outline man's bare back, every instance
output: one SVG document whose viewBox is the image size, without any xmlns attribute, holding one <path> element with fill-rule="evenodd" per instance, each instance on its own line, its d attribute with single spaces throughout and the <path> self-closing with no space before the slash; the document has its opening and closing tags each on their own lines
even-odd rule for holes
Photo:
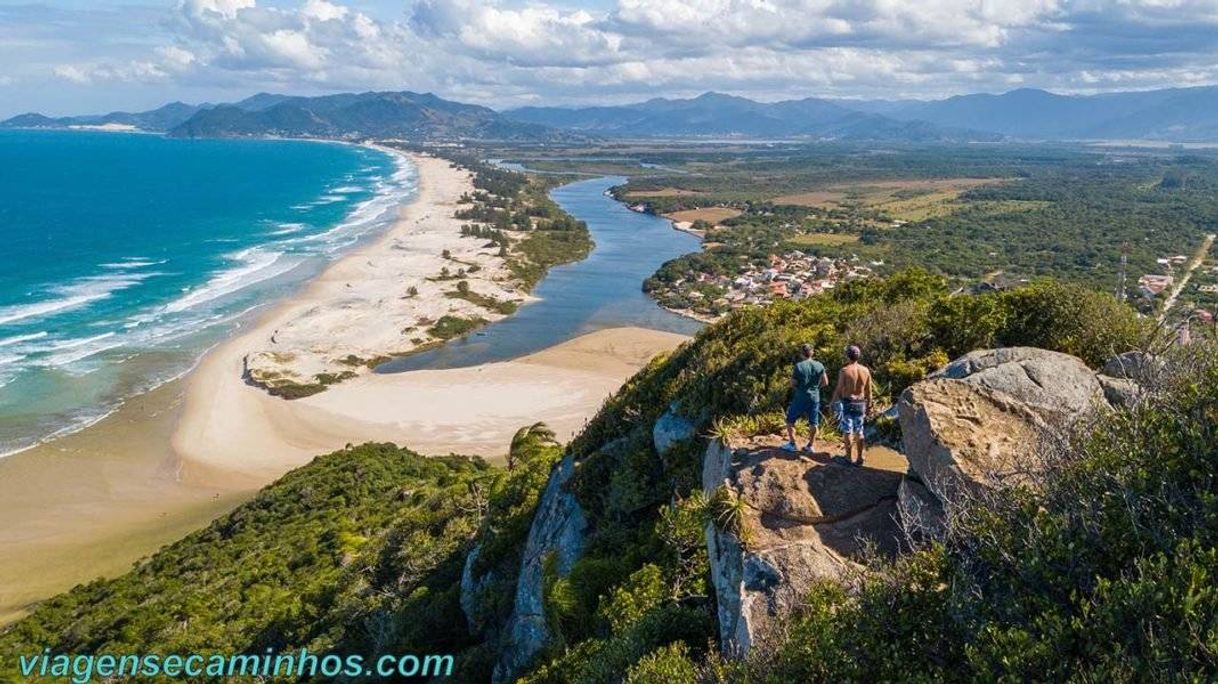
<svg viewBox="0 0 1218 684">
<path fill-rule="evenodd" d="M 849 401 L 866 401 L 869 405 L 871 401 L 871 374 L 869 369 L 860 363 L 852 362 L 843 367 L 839 373 L 838 380 L 835 390 L 834 398 Z"/>
</svg>

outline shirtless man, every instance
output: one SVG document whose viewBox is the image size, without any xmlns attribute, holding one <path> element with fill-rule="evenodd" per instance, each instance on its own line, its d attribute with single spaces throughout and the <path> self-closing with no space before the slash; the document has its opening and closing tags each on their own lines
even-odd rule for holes
<svg viewBox="0 0 1218 684">
<path fill-rule="evenodd" d="M 865 417 L 872 403 L 872 386 L 870 370 L 859 362 L 861 351 L 857 346 L 851 345 L 846 350 L 847 364 L 841 369 L 832 398 L 833 402 L 841 401 L 841 417 L 839 427 L 844 439 L 846 450 L 846 460 L 855 465 L 864 465 L 864 427 Z M 857 462 L 853 458 L 853 453 L 857 449 Z"/>
</svg>

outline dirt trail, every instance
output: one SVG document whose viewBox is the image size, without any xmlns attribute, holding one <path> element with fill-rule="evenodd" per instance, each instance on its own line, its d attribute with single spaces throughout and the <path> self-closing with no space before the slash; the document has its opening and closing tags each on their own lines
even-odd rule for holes
<svg viewBox="0 0 1218 684">
<path fill-rule="evenodd" d="M 1209 234 L 1193 257 L 1180 280 L 1164 303 L 1158 321 L 1163 322 L 1175 304 L 1179 296 L 1184 290 L 1196 269 L 1204 262 L 1212 247 L 1218 234 Z"/>
</svg>

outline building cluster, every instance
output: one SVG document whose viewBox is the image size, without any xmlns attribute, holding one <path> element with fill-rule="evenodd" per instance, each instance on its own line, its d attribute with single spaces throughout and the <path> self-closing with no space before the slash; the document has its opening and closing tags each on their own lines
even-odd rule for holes
<svg viewBox="0 0 1218 684">
<path fill-rule="evenodd" d="M 770 255 L 765 263 L 752 265 L 733 277 L 699 274 L 696 281 L 700 283 L 714 285 L 726 292 L 714 305 L 735 308 L 749 305 L 766 304 L 778 299 L 801 299 L 831 290 L 844 281 L 872 276 L 875 268 L 882 266 L 882 261 L 864 265 L 856 256 L 850 259 L 833 259 L 810 255 L 798 250 L 779 255 Z M 699 299 L 705 296 L 694 290 L 687 295 L 692 299 Z M 679 281 L 673 284 L 679 288 L 683 283 Z"/>
<path fill-rule="evenodd" d="M 1189 257 L 1182 255 L 1158 258 L 1156 262 L 1166 270 L 1168 274 L 1147 274 L 1142 276 L 1138 282 L 1140 292 L 1148 299 L 1152 299 L 1170 290 L 1175 283 L 1175 278 L 1172 274 L 1173 270 L 1184 266 L 1189 262 Z"/>
</svg>

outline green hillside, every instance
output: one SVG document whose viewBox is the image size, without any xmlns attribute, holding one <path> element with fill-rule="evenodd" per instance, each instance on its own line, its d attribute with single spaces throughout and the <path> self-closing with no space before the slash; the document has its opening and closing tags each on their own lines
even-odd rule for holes
<svg viewBox="0 0 1218 684">
<path fill-rule="evenodd" d="M 525 679 L 532 682 L 571 682 L 1055 680 L 1116 681 L 1171 679 L 1177 672 L 1201 682 L 1218 674 L 1218 595 L 1213 590 L 1218 534 L 1218 366 L 1209 347 L 1183 359 L 1161 399 L 1133 413 L 1116 413 L 1062 452 L 1048 487 L 1011 490 L 974 502 L 950 538 L 873 570 L 858 588 L 825 585 L 814 591 L 785 641 L 754 652 L 745 663 L 723 661 L 715 649 L 716 616 L 703 531 L 706 523 L 730 516 L 730 504 L 698 489 L 702 455 L 710 432 L 769 430 L 786 397 L 791 348 L 811 340 L 832 364 L 847 340 L 865 346 L 882 392 L 890 396 L 953 356 L 980 346 L 1032 345 L 1076 354 L 1091 364 L 1146 343 L 1152 333 L 1127 307 L 1078 287 L 1045 282 L 995 294 L 952 298 L 942 278 L 911 270 L 885 280 L 853 282 L 829 295 L 736 312 L 629 380 L 567 449 L 579 463 L 569 487 L 588 519 L 585 551 L 565 577 L 545 569 L 545 621 L 553 638 Z M 428 459 L 388 445 L 364 445 L 325 456 L 289 475 L 225 518 L 158 553 L 126 576 L 81 587 L 49 601 L 0 636 L 0 681 L 16 681 L 12 655 L 50 647 L 57 652 L 325 650 L 359 653 L 453 653 L 458 667 L 452 681 L 486 682 L 501 649 L 526 535 L 551 468 L 563 450 L 542 425 L 518 433 L 509 470 L 458 457 Z M 697 424 L 697 435 L 658 457 L 652 442 L 652 424 L 674 403 Z M 471 621 L 461 607 L 461 577 L 468 551 L 477 548 L 473 571 L 485 580 Z"/>
</svg>

